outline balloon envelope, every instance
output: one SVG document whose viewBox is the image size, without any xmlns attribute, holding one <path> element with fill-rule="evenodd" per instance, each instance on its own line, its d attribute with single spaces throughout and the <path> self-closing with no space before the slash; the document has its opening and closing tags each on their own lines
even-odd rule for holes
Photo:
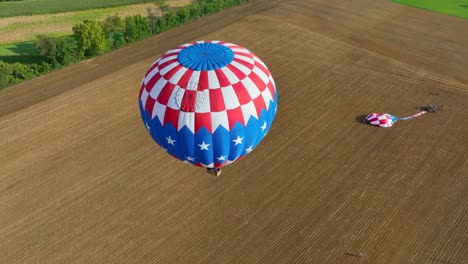
<svg viewBox="0 0 468 264">
<path fill-rule="evenodd" d="M 219 41 L 198 41 L 185 44 L 168 51 L 156 60 L 148 69 L 142 81 L 139 98 L 140 112 L 146 128 L 154 140 L 167 152 L 178 159 L 197 166 L 219 168 L 238 160 L 253 150 L 265 136 L 269 130 L 276 114 L 278 97 L 274 81 L 266 65 L 252 52 L 240 46 L 231 43 Z"/>
<path fill-rule="evenodd" d="M 384 113 L 384 114 L 377 113 L 373 113 L 368 115 L 365 117 L 366 122 L 374 126 L 383 127 L 385 128 L 390 127 L 397 121 L 397 118 L 394 116 L 393 115 Z"/>
</svg>

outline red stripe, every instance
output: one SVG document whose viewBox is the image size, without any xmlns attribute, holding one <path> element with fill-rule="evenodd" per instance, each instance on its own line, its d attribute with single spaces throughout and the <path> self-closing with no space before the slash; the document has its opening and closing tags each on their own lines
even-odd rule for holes
<svg viewBox="0 0 468 264">
<path fill-rule="evenodd" d="M 140 88 L 139 97 L 140 100 L 144 89 L 146 89 L 146 87 L 143 81 Z"/>
<path fill-rule="evenodd" d="M 237 108 L 231 110 L 227 110 L 227 112 L 229 123 L 229 129 L 231 130 L 234 126 L 236 122 L 240 122 L 244 127 L 245 125 L 245 121 L 243 115 L 243 113 L 241 107 L 237 107 Z"/>
<path fill-rule="evenodd" d="M 246 67 L 251 71 L 253 69 L 254 65 L 255 64 L 251 64 L 241 59 L 235 58 L 234 57 L 234 61 L 235 61 L 240 64 L 244 65 Z"/>
<path fill-rule="evenodd" d="M 183 68 L 183 66 L 179 64 L 178 65 L 169 71 L 164 75 L 164 77 L 166 80 L 170 80 L 177 72 Z"/>
<path fill-rule="evenodd" d="M 165 86 L 162 89 L 157 99 L 158 102 L 163 105 L 167 105 L 170 97 L 175 87 L 175 85 L 170 83 L 171 82 L 167 82 Z"/>
<path fill-rule="evenodd" d="M 196 100 L 197 92 L 192 90 L 185 90 L 181 104 L 181 110 L 187 112 L 194 112 L 195 110 L 195 104 Z"/>
<path fill-rule="evenodd" d="M 276 99 L 275 98 L 275 88 L 273 84 L 274 83 L 270 81 L 267 86 L 271 95 L 272 100 Z"/>
<path fill-rule="evenodd" d="M 389 124 L 390 122 L 390 120 L 388 119 L 383 119 L 385 120 L 380 120 L 380 124 Z"/>
<path fill-rule="evenodd" d="M 189 69 L 187 69 L 187 70 L 183 75 L 179 81 L 179 86 L 186 88 L 188 87 L 188 84 L 192 75 L 194 71 L 195 70 Z"/>
<path fill-rule="evenodd" d="M 256 61 L 255 62 L 255 66 L 259 68 L 267 77 L 271 75 L 271 74 L 267 68 L 264 67 L 266 66 L 262 66 L 264 65 Z M 257 57 L 256 56 L 257 60 L 261 60 Z"/>
<path fill-rule="evenodd" d="M 248 103 L 252 100 L 248 92 L 242 83 L 243 82 L 239 82 L 237 83 L 232 85 L 235 92 L 241 105 L 244 105 Z"/>
<path fill-rule="evenodd" d="M 229 47 L 232 48 L 233 48 L 245 50 L 247 51 L 245 48 L 235 44 L 230 43 L 233 44 Z"/>
<path fill-rule="evenodd" d="M 150 72 L 154 69 L 159 66 L 159 63 L 160 62 L 156 63 L 149 68 L 146 73 L 145 77 L 150 74 Z"/>
<path fill-rule="evenodd" d="M 162 78 L 162 77 L 159 72 L 159 70 L 148 82 L 146 86 L 147 87 L 147 91 L 150 92 L 154 87 L 154 86 L 158 80 Z"/>
<path fill-rule="evenodd" d="M 257 112 L 257 116 L 260 117 L 261 111 L 262 109 L 266 109 L 266 106 L 264 101 L 263 96 L 259 95 L 258 97 L 253 100 L 253 102 L 255 106 Z"/>
<path fill-rule="evenodd" d="M 214 166 L 215 168 L 219 168 L 225 165 L 228 161 L 226 160 L 220 163 L 218 162 L 214 162 Z"/>
<path fill-rule="evenodd" d="M 178 61 L 176 57 L 175 59 L 170 60 L 165 62 L 164 63 L 159 65 L 159 67 L 158 67 L 160 71 L 164 69 L 166 67 L 173 63 Z"/>
<path fill-rule="evenodd" d="M 183 45 L 180 45 L 174 49 L 182 49 L 187 47 L 186 44 L 181 44 Z"/>
<path fill-rule="evenodd" d="M 221 87 L 225 87 L 230 85 L 230 83 L 224 72 L 220 69 L 216 69 L 215 72 L 218 79 L 219 83 Z"/>
<path fill-rule="evenodd" d="M 260 93 L 264 91 L 267 87 L 260 77 L 254 72 L 252 71 L 250 75 L 248 76 L 252 81 L 258 89 L 260 92 Z"/>
<path fill-rule="evenodd" d="M 199 79 L 198 84 L 201 90 L 203 90 L 209 87 L 208 80 L 208 75 L 207 71 L 202 71 L 201 70 Z"/>
<path fill-rule="evenodd" d="M 231 64 L 228 64 L 226 67 L 234 73 L 239 80 L 243 80 L 246 76 L 246 74 L 245 74 L 240 70 L 236 67 Z"/>
<path fill-rule="evenodd" d="M 237 51 L 233 51 L 234 54 L 237 55 L 247 57 L 252 59 L 253 61 L 253 58 L 251 54 L 247 51 L 244 50 L 244 52 Z M 242 48 L 236 47 L 230 47 L 233 48 L 237 48 L 241 49 Z"/>
<path fill-rule="evenodd" d="M 145 107 L 145 111 L 146 109 L 149 113 L 151 118 L 154 106 L 156 100 L 154 99 L 149 95 L 146 101 Z"/>
<path fill-rule="evenodd" d="M 210 104 L 210 111 L 213 112 L 225 111 L 226 109 L 225 103 L 224 102 L 224 98 L 221 89 L 211 89 L 209 90 Z"/>
<path fill-rule="evenodd" d="M 209 113 L 195 113 L 195 133 L 197 133 L 201 127 L 205 127 L 209 132 L 210 133 L 212 133 L 212 126 L 211 117 L 211 113 L 207 112 Z"/>
<path fill-rule="evenodd" d="M 176 129 L 178 129 L 178 122 L 179 114 L 179 110 L 176 110 L 169 107 L 167 107 L 165 111 L 164 120 L 163 124 L 164 126 L 168 123 L 171 122 Z"/>
</svg>

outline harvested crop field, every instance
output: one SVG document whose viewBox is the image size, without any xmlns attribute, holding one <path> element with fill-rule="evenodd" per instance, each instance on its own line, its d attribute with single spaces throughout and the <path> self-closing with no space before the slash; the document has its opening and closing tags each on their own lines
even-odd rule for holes
<svg viewBox="0 0 468 264">
<path fill-rule="evenodd" d="M 227 10 L 102 56 L 0 91 L 0 263 L 388 263 L 468 263 L 468 110 L 468 34 L 461 34 L 468 26 L 468 20 L 412 8 L 385 0 L 358 0 L 346 2 L 335 0 L 283 1 L 257 0 L 245 5 Z M 203 169 L 187 165 L 169 156 L 152 141 L 141 121 L 138 106 L 139 84 L 147 68 L 161 53 L 182 43 L 201 39 L 219 39 L 242 45 L 257 54 L 269 67 L 278 87 L 279 105 L 276 119 L 264 141 L 244 159 L 226 167 L 220 177 L 208 176 Z M 444 104 L 447 110 L 400 122 L 387 129 L 361 124 L 361 116 L 376 111 L 401 116 L 412 114 L 428 103 Z"/>
</svg>

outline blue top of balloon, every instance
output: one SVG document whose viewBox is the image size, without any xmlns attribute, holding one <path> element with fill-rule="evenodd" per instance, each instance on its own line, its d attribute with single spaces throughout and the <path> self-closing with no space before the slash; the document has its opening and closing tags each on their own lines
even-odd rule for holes
<svg viewBox="0 0 468 264">
<path fill-rule="evenodd" d="M 223 45 L 215 43 L 198 43 L 200 44 L 193 45 L 183 49 L 178 55 L 178 59 L 179 63 L 185 67 L 190 69 L 199 71 L 214 70 L 221 68 L 227 65 L 233 61 L 234 55 L 233 51 L 229 48 Z"/>
</svg>

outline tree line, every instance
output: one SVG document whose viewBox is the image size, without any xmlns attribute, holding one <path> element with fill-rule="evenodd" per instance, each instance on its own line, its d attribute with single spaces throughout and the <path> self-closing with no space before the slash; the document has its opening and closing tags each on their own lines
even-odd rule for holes
<svg viewBox="0 0 468 264">
<path fill-rule="evenodd" d="M 226 8 L 247 2 L 250 0 L 197 0 L 186 6 L 172 9 L 162 0 L 157 0 L 156 5 L 165 13 L 161 16 L 157 16 L 148 9 L 148 16 L 135 15 L 122 18 L 118 16 L 111 16 L 100 22 L 93 20 L 85 20 L 73 27 L 73 37 L 58 37 L 46 35 L 38 35 L 35 44 L 41 55 L 45 57 L 45 61 L 38 64 L 7 63 L 0 61 L 0 88 L 9 86 L 35 77 L 74 63 L 100 55 L 134 42 L 168 30 L 206 15 L 217 12 Z"/>
</svg>

